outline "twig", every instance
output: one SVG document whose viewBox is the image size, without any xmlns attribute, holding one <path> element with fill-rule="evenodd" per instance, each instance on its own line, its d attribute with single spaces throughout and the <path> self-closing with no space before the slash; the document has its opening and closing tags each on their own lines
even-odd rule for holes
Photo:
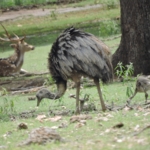
<svg viewBox="0 0 150 150">
<path fill-rule="evenodd" d="M 85 93 L 84 98 L 79 99 L 79 100 L 84 102 L 89 100 L 89 96 L 90 95 L 86 94 Z M 72 94 L 68 97 L 76 99 L 76 96 L 73 94 Z"/>
<path fill-rule="evenodd" d="M 13 81 L 4 81 L 6 82 L 1 82 L 0 85 L 8 84 L 12 82 Z"/>
<path fill-rule="evenodd" d="M 40 75 L 49 74 L 48 70 L 47 72 L 39 73 L 26 73 L 22 75 L 19 75 L 19 77 L 27 77 L 36 75 Z"/>
<path fill-rule="evenodd" d="M 35 92 L 40 89 L 46 87 L 44 86 L 40 86 L 42 87 L 37 87 L 24 90 L 22 90 L 11 92 L 12 95 L 16 94 L 23 93 Z"/>
<path fill-rule="evenodd" d="M 141 130 L 133 134 L 133 136 L 137 136 L 138 135 L 147 129 L 149 129 L 150 127 L 150 125 L 148 125 Z"/>
</svg>

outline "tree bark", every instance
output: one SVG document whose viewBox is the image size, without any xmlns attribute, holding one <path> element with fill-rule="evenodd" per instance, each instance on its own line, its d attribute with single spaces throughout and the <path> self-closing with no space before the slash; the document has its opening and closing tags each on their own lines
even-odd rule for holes
<svg viewBox="0 0 150 150">
<path fill-rule="evenodd" d="M 120 0 L 121 12 L 121 30 L 122 34 L 120 43 L 119 47 L 114 54 L 112 60 L 113 65 L 114 69 L 116 67 L 118 62 L 122 62 L 124 66 L 132 62 L 134 67 L 134 75 L 141 74 L 141 73 L 145 75 L 150 74 L 150 0 Z"/>
</svg>

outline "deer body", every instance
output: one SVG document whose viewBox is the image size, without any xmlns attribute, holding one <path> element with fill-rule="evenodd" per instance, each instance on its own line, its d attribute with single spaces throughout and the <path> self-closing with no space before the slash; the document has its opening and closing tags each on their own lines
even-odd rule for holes
<svg viewBox="0 0 150 150">
<path fill-rule="evenodd" d="M 0 76 L 7 76 L 14 75 L 20 72 L 22 66 L 24 61 L 24 53 L 29 51 L 34 50 L 34 46 L 27 44 L 24 40 L 25 37 L 21 38 L 21 40 L 18 36 L 14 35 L 18 38 L 16 39 L 11 39 L 9 36 L 9 35 L 4 27 L 2 28 L 4 28 L 7 35 L 9 39 L 6 39 L 0 38 L 0 40 L 12 42 L 15 42 L 15 44 L 11 44 L 11 47 L 15 49 L 15 53 L 9 57 L 7 58 L 0 58 Z"/>
</svg>

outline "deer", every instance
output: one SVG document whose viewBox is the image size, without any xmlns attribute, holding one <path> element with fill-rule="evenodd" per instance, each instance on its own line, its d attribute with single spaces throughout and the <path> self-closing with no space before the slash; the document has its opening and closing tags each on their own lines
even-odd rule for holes
<svg viewBox="0 0 150 150">
<path fill-rule="evenodd" d="M 22 71 L 21 67 L 22 67 L 24 60 L 24 56 L 25 52 L 27 52 L 33 50 L 34 50 L 34 46 L 30 45 L 29 44 L 25 42 L 25 38 L 26 38 L 25 36 L 21 38 L 20 38 L 15 34 L 14 33 L 15 37 L 16 38 L 11 38 L 4 26 L 1 23 L 1 25 L 5 31 L 7 38 L 4 38 L 0 37 L 0 40 L 3 41 L 7 42 L 11 42 L 14 43 L 9 45 L 14 49 L 15 49 L 14 54 L 10 56 L 7 58 L 0 58 L 0 75 L 1 77 L 12 76 L 16 76 L 14 75 L 19 74 L 20 71 Z"/>
<path fill-rule="evenodd" d="M 136 85 L 134 93 L 127 101 L 127 102 L 129 105 L 131 101 L 138 92 L 142 92 L 145 93 L 145 105 L 147 103 L 148 93 L 146 92 L 150 90 L 150 76 L 140 76 L 138 77 L 137 78 Z"/>
</svg>

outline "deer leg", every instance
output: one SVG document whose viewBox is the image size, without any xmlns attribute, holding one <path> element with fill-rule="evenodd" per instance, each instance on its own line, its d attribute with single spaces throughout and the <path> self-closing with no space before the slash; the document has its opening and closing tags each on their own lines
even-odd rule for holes
<svg viewBox="0 0 150 150">
<path fill-rule="evenodd" d="M 79 104 L 79 100 L 80 86 L 80 82 L 76 82 L 76 114 L 80 114 Z"/>
<path fill-rule="evenodd" d="M 99 96 L 102 109 L 102 111 L 106 111 L 106 107 L 104 103 L 104 101 L 102 96 L 101 87 L 100 89 L 99 79 L 94 78 L 94 82 L 96 85 L 98 92 Z"/>
<path fill-rule="evenodd" d="M 148 94 L 145 92 L 145 105 L 147 102 Z"/>
<path fill-rule="evenodd" d="M 127 103 L 130 104 L 130 103 L 133 98 L 137 93 L 137 92 L 136 88 L 135 91 L 133 95 L 127 100 Z"/>
</svg>

